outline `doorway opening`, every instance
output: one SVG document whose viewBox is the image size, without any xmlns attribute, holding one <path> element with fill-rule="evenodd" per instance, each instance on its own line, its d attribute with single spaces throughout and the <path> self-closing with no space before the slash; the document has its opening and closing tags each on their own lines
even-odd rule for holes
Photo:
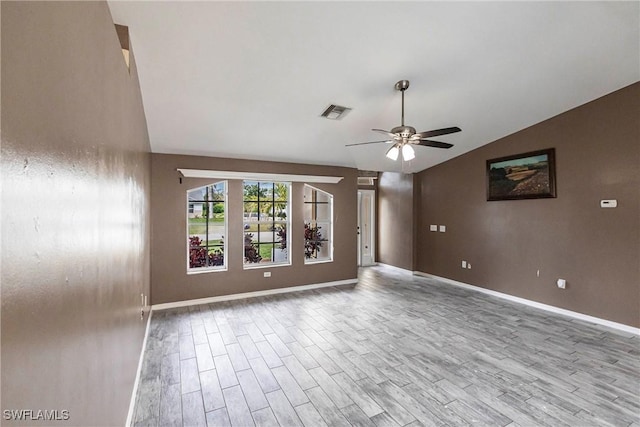
<svg viewBox="0 0 640 427">
<path fill-rule="evenodd" d="M 358 190 L 358 266 L 369 266 L 375 264 L 375 190 Z"/>
</svg>

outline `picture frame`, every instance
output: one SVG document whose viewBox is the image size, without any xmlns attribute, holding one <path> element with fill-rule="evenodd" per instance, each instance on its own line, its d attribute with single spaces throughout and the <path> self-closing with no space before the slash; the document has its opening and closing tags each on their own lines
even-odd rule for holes
<svg viewBox="0 0 640 427">
<path fill-rule="evenodd" d="M 486 160 L 486 177 L 487 201 L 515 200 L 545 198 L 556 198 L 555 159 L 555 148 L 534 151 Z"/>
</svg>

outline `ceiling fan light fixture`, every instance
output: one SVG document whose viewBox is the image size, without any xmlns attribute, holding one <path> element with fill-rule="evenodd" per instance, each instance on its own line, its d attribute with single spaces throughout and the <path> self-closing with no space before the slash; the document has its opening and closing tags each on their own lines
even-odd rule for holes
<svg viewBox="0 0 640 427">
<path fill-rule="evenodd" d="M 415 152 L 413 148 L 410 144 L 404 144 L 402 147 L 402 152 L 403 160 L 405 161 L 409 161 L 415 158 Z"/>
<path fill-rule="evenodd" d="M 386 157 L 394 161 L 396 161 L 398 158 L 400 151 L 397 144 L 394 144 L 386 153 Z"/>
</svg>

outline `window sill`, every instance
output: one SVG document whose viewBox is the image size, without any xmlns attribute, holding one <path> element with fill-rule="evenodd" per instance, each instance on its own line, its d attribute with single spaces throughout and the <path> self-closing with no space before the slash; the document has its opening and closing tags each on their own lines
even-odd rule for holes
<svg viewBox="0 0 640 427">
<path fill-rule="evenodd" d="M 332 259 L 328 259 L 326 260 L 315 260 L 311 261 L 305 260 L 305 265 L 321 264 L 326 263 L 330 263 L 334 261 Z"/>
<path fill-rule="evenodd" d="M 211 268 L 205 269 L 191 270 L 187 270 L 187 275 L 194 275 L 206 273 L 219 272 L 228 271 L 228 267 L 224 267 L 222 268 Z"/>
<path fill-rule="evenodd" d="M 291 266 L 290 262 L 286 263 L 276 263 L 264 264 L 260 265 L 261 264 L 257 263 L 259 265 L 244 264 L 243 265 L 243 270 L 247 270 L 260 269 L 269 268 L 284 267 Z"/>
</svg>

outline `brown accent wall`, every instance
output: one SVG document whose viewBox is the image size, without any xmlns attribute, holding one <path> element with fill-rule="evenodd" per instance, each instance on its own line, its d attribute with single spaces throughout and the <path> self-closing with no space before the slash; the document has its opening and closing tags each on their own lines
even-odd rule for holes
<svg viewBox="0 0 640 427">
<path fill-rule="evenodd" d="M 418 220 L 417 270 L 640 328 L 640 123 L 640 82 L 625 88 L 420 173 L 417 178 L 420 188 L 420 208 Z M 493 158 L 552 147 L 556 148 L 557 198 L 509 201 L 486 201 L 485 178 L 485 160 Z M 599 206 L 600 199 L 618 199 L 618 208 L 605 210 Z M 429 232 L 429 224 L 447 225 L 446 233 Z M 561 290 L 555 285 L 558 278 L 567 279 L 567 290 Z M 461 269 L 462 259 L 472 263 L 472 269 Z"/>
<path fill-rule="evenodd" d="M 357 170 L 348 168 L 191 156 L 152 154 L 152 303 L 156 304 L 302 285 L 352 279 L 357 277 L 356 257 L 357 197 Z M 193 274 L 187 274 L 186 198 L 187 190 L 218 181 L 214 179 L 202 179 L 184 178 L 180 184 L 178 168 L 273 173 L 285 173 L 307 175 L 344 176 L 339 184 L 311 184 L 334 195 L 334 262 L 309 265 L 304 265 L 303 214 L 303 183 L 292 183 L 292 227 L 290 256 L 293 265 L 243 270 L 243 259 L 242 180 L 229 180 L 228 230 L 226 255 L 228 270 Z M 273 273 L 269 279 L 262 276 L 265 270 Z"/>
<path fill-rule="evenodd" d="M 413 271 L 414 267 L 414 240 L 416 236 L 414 232 L 414 221 L 417 217 L 414 213 L 414 175 L 392 172 L 384 172 L 379 174 L 378 185 L 378 212 L 377 261 L 382 263 Z"/>
<path fill-rule="evenodd" d="M 150 155 L 148 135 L 134 60 L 129 75 L 106 2 L 1 2 L 2 225 L 1 410 L 69 410 L 68 421 L 5 421 L 3 412 L 3 425 L 124 425 L 126 419 L 147 321 L 141 319 L 141 293 L 149 294 L 150 265 L 149 236 Z"/>
</svg>

